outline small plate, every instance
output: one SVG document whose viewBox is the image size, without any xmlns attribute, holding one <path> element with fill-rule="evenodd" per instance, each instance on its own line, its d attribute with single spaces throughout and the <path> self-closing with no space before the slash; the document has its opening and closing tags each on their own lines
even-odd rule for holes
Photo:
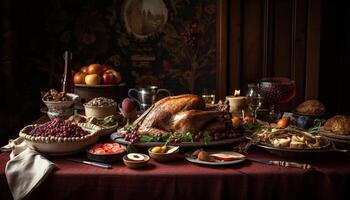
<svg viewBox="0 0 350 200">
<path fill-rule="evenodd" d="M 223 165 L 229 165 L 238 163 L 242 162 L 246 159 L 245 156 L 241 154 L 239 154 L 245 157 L 242 159 L 239 159 L 230 161 L 226 161 L 213 159 L 213 161 L 202 161 L 195 158 L 191 155 L 192 151 L 191 153 L 186 153 L 185 155 L 185 159 L 191 162 L 199 164 L 212 165 L 218 166 Z M 240 153 L 229 151 L 217 151 L 213 152 L 207 152 L 210 154 L 216 153 L 233 154 L 238 154 Z"/>
</svg>

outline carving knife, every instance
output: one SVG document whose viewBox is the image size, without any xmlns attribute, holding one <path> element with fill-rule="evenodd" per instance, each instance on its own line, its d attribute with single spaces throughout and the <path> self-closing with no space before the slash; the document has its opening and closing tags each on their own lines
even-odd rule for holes
<svg viewBox="0 0 350 200">
<path fill-rule="evenodd" d="M 310 169 L 313 167 L 309 164 L 293 162 L 281 161 L 274 160 L 276 161 L 268 160 L 264 160 L 258 159 L 248 158 L 248 160 L 261 163 L 263 164 L 279 166 L 286 167 L 290 167 L 306 169 Z"/>
<path fill-rule="evenodd" d="M 94 166 L 103 168 L 107 169 L 111 169 L 112 167 L 112 165 L 104 163 L 99 162 L 95 162 L 83 160 L 72 158 L 64 158 L 67 160 L 71 161 L 85 164 Z"/>
</svg>

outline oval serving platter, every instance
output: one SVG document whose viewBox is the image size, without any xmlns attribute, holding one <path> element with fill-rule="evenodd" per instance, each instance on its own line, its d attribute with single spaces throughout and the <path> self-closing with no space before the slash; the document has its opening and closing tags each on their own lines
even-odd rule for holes
<svg viewBox="0 0 350 200">
<path fill-rule="evenodd" d="M 245 140 L 245 136 L 241 136 L 236 138 L 226 139 L 216 141 L 208 142 L 210 143 L 200 142 L 188 142 L 174 143 L 170 143 L 167 145 L 171 145 L 183 147 L 202 147 L 217 146 L 230 144 L 243 141 Z M 157 146 L 163 145 L 166 143 L 164 142 L 140 142 L 138 143 L 134 143 L 133 145 L 137 147 L 147 148 Z M 115 132 L 111 134 L 110 138 L 114 141 L 124 145 L 132 144 L 128 141 L 127 141 L 118 134 L 118 132 Z"/>
</svg>

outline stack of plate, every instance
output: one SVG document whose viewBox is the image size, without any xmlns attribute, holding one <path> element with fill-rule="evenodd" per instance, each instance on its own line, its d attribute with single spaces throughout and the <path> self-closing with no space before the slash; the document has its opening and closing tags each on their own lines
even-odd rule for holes
<svg viewBox="0 0 350 200">
<path fill-rule="evenodd" d="M 332 141 L 338 146 L 345 147 L 349 149 L 350 149 L 350 135 L 340 134 L 336 134 L 328 131 L 322 130 L 322 127 L 319 133 L 324 137 Z"/>
</svg>

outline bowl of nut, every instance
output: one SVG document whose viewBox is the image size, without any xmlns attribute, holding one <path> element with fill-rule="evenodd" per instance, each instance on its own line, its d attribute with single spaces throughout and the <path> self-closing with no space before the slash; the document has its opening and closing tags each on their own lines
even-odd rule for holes
<svg viewBox="0 0 350 200">
<path fill-rule="evenodd" d="M 39 124 L 30 125 L 25 127 L 20 131 L 19 136 L 23 138 L 28 146 L 33 149 L 39 152 L 50 155 L 66 155 L 76 153 L 81 151 L 88 146 L 92 144 L 96 143 L 99 137 L 99 132 L 100 128 L 96 126 L 95 128 L 86 129 L 79 126 L 71 122 L 60 119 L 54 119 L 46 123 L 38 125 Z"/>
<path fill-rule="evenodd" d="M 116 112 L 117 104 L 113 99 L 110 99 L 102 97 L 97 97 L 84 104 L 85 114 L 87 117 L 104 118 L 111 115 L 116 115 L 117 111 Z"/>
<path fill-rule="evenodd" d="M 74 104 L 79 98 L 79 96 L 75 94 L 71 93 L 69 93 L 59 92 L 54 89 L 51 89 L 47 92 L 42 92 L 42 101 L 44 102 L 48 109 L 47 114 L 51 120 L 56 118 L 65 119 L 74 114 Z"/>
</svg>

